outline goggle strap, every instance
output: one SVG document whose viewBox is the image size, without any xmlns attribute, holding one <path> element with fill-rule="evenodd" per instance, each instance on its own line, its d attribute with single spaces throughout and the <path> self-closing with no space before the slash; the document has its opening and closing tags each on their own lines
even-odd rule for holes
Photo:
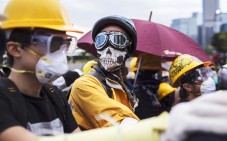
<svg viewBox="0 0 227 141">
<path fill-rule="evenodd" d="M 51 41 L 53 39 L 53 35 L 49 37 L 47 41 L 47 53 L 51 52 L 50 51 Z"/>
</svg>

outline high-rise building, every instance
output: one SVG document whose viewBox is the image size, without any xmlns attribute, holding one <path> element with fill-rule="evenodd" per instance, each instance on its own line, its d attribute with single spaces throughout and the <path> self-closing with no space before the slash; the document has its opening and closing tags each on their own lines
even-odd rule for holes
<svg viewBox="0 0 227 141">
<path fill-rule="evenodd" d="M 219 32 L 220 28 L 220 14 L 221 12 L 219 6 L 219 0 L 203 0 L 203 17 L 202 34 L 202 47 L 205 48 L 209 43 L 210 45 L 212 37 L 215 33 Z"/>
<path fill-rule="evenodd" d="M 189 36 L 190 37 L 204 48 L 209 44 L 211 44 L 213 35 L 221 31 L 227 31 L 227 13 L 222 13 L 220 8 L 219 10 L 219 0 L 203 0 L 203 12 L 205 13 L 193 13 L 191 17 L 187 18 L 183 18 L 175 19 L 172 22 L 171 27 Z"/>
<path fill-rule="evenodd" d="M 227 13 L 222 13 L 220 17 L 221 17 L 221 23 L 220 32 L 221 32 L 225 31 L 226 33 L 227 29 Z"/>
<path fill-rule="evenodd" d="M 201 25 L 201 14 L 197 13 L 193 13 L 192 16 L 193 17 L 185 18 L 181 18 L 172 20 L 171 28 L 172 26 L 172 28 L 181 32 L 185 34 L 194 40 L 194 41 L 198 43 L 198 27 L 197 27 L 200 23 Z"/>
<path fill-rule="evenodd" d="M 221 12 L 220 17 L 221 24 L 227 23 L 227 13 L 222 13 Z"/>
</svg>

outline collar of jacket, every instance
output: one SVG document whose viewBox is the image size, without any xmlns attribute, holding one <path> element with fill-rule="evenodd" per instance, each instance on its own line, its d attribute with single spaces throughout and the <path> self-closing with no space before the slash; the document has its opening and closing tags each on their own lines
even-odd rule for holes
<svg viewBox="0 0 227 141">
<path fill-rule="evenodd" d="M 117 89 L 123 90 L 124 92 L 124 90 L 121 85 L 117 82 L 107 77 L 106 79 L 105 77 L 106 84 L 111 87 Z"/>
</svg>

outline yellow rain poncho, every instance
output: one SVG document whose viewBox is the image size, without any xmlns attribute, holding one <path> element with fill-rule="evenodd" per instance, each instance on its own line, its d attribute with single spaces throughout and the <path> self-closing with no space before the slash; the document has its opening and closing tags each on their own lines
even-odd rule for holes
<svg viewBox="0 0 227 141">
<path fill-rule="evenodd" d="M 116 81 L 108 80 L 108 84 L 112 84 L 112 94 L 113 94 L 112 98 L 109 98 L 105 90 L 99 80 L 94 77 L 95 76 L 88 75 L 84 75 L 75 81 L 73 86 L 71 92 L 69 100 L 72 106 L 72 110 L 74 117 L 79 125 L 81 127 L 85 129 L 91 129 L 110 126 L 110 123 L 104 120 L 97 121 L 96 116 L 99 114 L 106 114 L 113 118 L 116 122 L 120 123 L 121 121 L 127 117 L 130 117 L 139 120 L 137 116 L 133 113 L 132 108 L 129 102 L 128 101 L 127 95 L 122 88 Z"/>
</svg>

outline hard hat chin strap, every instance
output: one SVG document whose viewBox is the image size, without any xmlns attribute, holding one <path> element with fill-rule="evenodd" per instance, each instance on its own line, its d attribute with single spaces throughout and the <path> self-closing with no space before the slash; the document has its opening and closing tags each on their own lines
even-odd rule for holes
<svg viewBox="0 0 227 141">
<path fill-rule="evenodd" d="M 27 70 L 23 70 L 12 68 L 11 68 L 11 71 L 18 73 L 30 73 L 34 74 L 36 72 L 34 71 Z"/>
</svg>

